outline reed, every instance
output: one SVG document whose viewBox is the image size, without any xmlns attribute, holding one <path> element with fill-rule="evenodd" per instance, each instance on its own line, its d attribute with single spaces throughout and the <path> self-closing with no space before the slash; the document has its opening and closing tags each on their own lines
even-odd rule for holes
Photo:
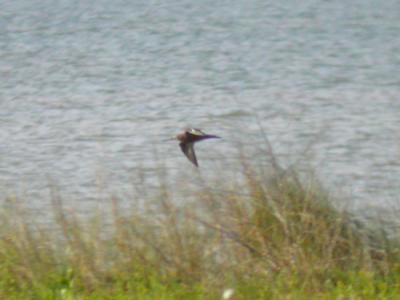
<svg viewBox="0 0 400 300">
<path fill-rule="evenodd" d="M 163 175 L 157 193 L 140 193 L 129 203 L 146 203 L 146 208 L 133 205 L 127 210 L 124 199 L 110 198 L 107 216 L 100 212 L 84 219 L 65 208 L 61 199 L 53 195 L 51 213 L 52 224 L 41 225 L 17 199 L 9 198 L 3 204 L 0 233 L 0 299 L 222 299 L 224 295 L 233 299 L 384 299 L 400 297 L 398 238 L 388 238 L 385 231 L 361 225 L 350 213 L 337 209 L 332 198 L 314 178 L 300 178 L 296 172 L 272 166 L 268 170 L 252 167 L 250 162 L 243 160 L 241 173 L 245 179 L 234 184 L 215 182 L 215 186 L 205 183 L 190 192 L 196 201 L 190 205 L 177 204 L 175 197 L 179 191 L 171 191 Z"/>
</svg>

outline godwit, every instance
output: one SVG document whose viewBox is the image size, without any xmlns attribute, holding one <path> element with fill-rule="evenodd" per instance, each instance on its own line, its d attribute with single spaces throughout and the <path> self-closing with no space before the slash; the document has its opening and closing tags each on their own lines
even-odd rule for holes
<svg viewBox="0 0 400 300">
<path fill-rule="evenodd" d="M 206 134 L 200 130 L 198 129 L 192 128 L 188 128 L 190 129 L 186 129 L 183 133 L 177 135 L 176 138 L 180 143 L 179 144 L 182 151 L 191 162 L 198 168 L 198 164 L 194 149 L 194 143 L 203 140 L 213 138 L 220 138 L 219 136 Z"/>
</svg>

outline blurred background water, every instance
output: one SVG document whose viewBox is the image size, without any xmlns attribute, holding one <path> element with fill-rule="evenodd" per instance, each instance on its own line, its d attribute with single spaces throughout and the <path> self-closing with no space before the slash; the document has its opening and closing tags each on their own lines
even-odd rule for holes
<svg viewBox="0 0 400 300">
<path fill-rule="evenodd" d="M 231 145 L 248 143 L 247 154 L 255 159 L 262 159 L 263 155 L 254 145 L 263 143 L 260 126 L 264 129 L 282 165 L 287 166 L 294 162 L 311 166 L 328 187 L 348 196 L 356 207 L 390 207 L 398 202 L 400 170 L 400 71 L 400 2 L 395 0 L 381 1 L 366 0 L 245 1 L 240 0 L 220 1 L 148 1 L 2 0 L 0 12 L 0 186 L 2 198 L 14 194 L 25 198 L 40 208 L 49 195 L 49 186 L 55 186 L 67 201 L 78 201 L 82 205 L 96 200 L 100 189 L 106 193 L 121 192 L 135 186 L 135 174 L 151 177 L 158 173 L 154 157 L 159 157 L 172 177 L 197 172 L 180 152 L 175 142 L 159 142 L 175 134 L 188 125 L 222 136 L 224 140 L 203 142 L 196 147 L 202 176 L 211 178 L 219 172 L 218 159 L 225 156 L 225 172 L 234 174 L 234 154 Z M 312 148 L 304 153 L 311 142 Z"/>
</svg>

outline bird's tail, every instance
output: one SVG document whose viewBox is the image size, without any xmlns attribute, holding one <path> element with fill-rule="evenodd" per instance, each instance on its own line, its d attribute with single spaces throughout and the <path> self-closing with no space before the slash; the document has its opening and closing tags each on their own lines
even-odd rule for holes
<svg viewBox="0 0 400 300">
<path fill-rule="evenodd" d="M 170 141 L 175 140 L 176 140 L 176 137 L 172 137 L 167 139 L 162 140 L 162 142 Z"/>
</svg>

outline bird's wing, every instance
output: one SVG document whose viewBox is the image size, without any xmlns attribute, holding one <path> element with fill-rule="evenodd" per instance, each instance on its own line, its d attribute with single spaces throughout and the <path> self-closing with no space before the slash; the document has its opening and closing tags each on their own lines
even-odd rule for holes
<svg viewBox="0 0 400 300">
<path fill-rule="evenodd" d="M 186 135 L 188 138 L 190 142 L 195 142 L 200 141 L 205 139 L 214 138 L 221 138 L 218 136 L 214 135 L 206 134 L 202 131 L 198 129 L 191 129 L 187 131 L 186 130 Z"/>
<path fill-rule="evenodd" d="M 186 130 L 186 133 L 197 136 L 204 136 L 205 134 L 204 132 L 199 129 L 194 128 L 190 128 Z"/>
<path fill-rule="evenodd" d="M 197 167 L 198 167 L 197 159 L 195 154 L 194 147 L 193 148 L 194 144 L 192 143 L 182 143 L 178 144 L 180 145 L 182 151 L 191 162 Z"/>
</svg>

